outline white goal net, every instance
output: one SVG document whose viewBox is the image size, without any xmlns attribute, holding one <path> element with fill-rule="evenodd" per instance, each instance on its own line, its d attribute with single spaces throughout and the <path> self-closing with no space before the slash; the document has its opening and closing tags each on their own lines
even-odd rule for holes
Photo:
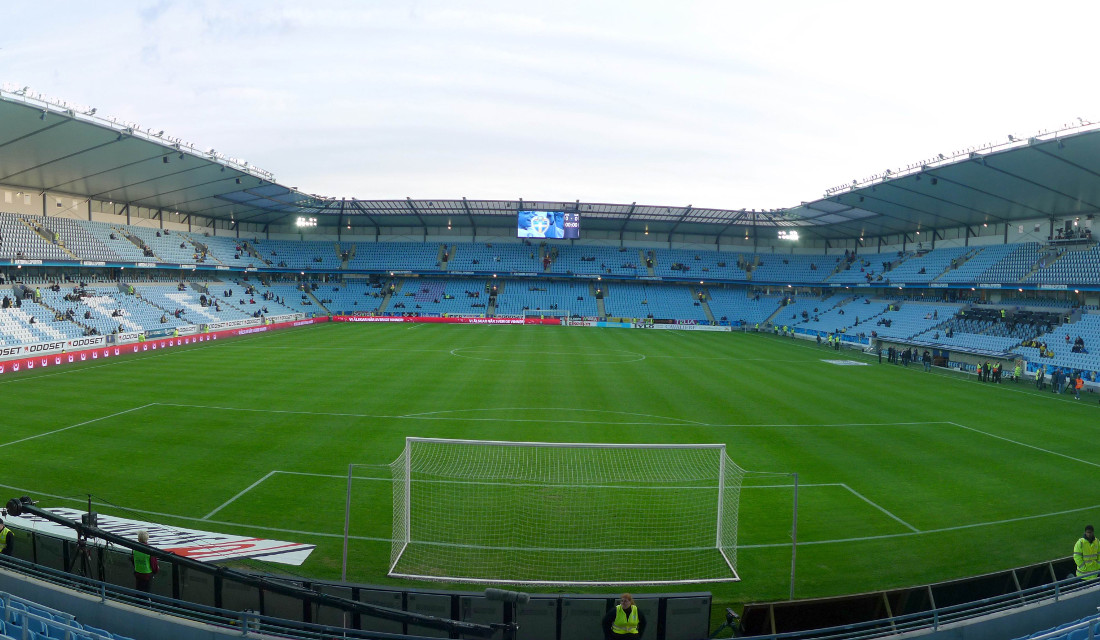
<svg viewBox="0 0 1100 640">
<path fill-rule="evenodd" d="M 455 582 L 566 585 L 674 584 L 739 580 L 736 571 L 737 517 L 743 471 L 727 456 L 724 445 L 642 445 L 530 443 L 407 438 L 405 451 L 390 465 L 393 476 L 393 540 L 389 576 Z"/>
</svg>

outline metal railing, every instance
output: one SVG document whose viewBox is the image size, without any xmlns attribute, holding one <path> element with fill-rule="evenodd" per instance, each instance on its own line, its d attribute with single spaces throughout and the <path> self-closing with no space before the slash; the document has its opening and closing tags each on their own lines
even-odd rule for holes
<svg viewBox="0 0 1100 640">
<path fill-rule="evenodd" d="M 1056 582 L 964 603 L 942 607 L 935 607 L 929 610 L 900 616 L 894 616 L 863 622 L 817 629 L 771 634 L 763 634 L 743 637 L 759 640 L 861 640 L 922 630 L 938 630 L 945 625 L 973 620 L 979 617 L 991 614 L 1005 612 L 1046 601 L 1058 601 L 1067 593 L 1100 587 L 1100 581 L 1090 582 L 1072 577 Z"/>
<path fill-rule="evenodd" d="M 105 602 L 109 601 L 131 605 L 154 612 L 237 632 L 244 636 L 254 633 L 272 634 L 294 639 L 317 640 L 340 637 L 356 640 L 419 640 L 422 636 L 402 635 L 295 621 L 263 615 L 254 611 L 236 611 L 183 601 L 123 587 L 45 567 L 34 563 L 6 556 L 0 556 L 0 566 L 30 577 L 77 592 L 94 596 Z M 72 617 L 66 612 L 55 610 L 30 600 L 15 598 L 29 606 Z M 20 610 L 19 615 L 28 614 Z"/>
</svg>

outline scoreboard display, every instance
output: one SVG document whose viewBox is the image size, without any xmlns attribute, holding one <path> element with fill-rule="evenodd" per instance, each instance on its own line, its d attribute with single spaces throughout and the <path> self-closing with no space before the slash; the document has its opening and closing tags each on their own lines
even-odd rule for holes
<svg viewBox="0 0 1100 640">
<path fill-rule="evenodd" d="M 560 211 L 519 211 L 517 221 L 517 237 L 524 238 L 576 239 L 580 237 L 580 214 Z"/>
</svg>

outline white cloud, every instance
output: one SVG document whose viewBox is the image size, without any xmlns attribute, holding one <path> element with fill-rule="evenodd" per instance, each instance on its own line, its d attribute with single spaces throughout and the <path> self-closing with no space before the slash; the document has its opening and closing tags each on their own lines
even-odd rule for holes
<svg viewBox="0 0 1100 640">
<path fill-rule="evenodd" d="M 605 2 L 504 3 L 402 2 L 157 2 L 66 5 L 66 21 L 45 5 L 12 7 L 0 45 L 4 81 L 27 84 L 48 95 L 97 106 L 102 113 L 132 120 L 249 161 L 310 192 L 366 198 L 384 197 L 573 199 L 732 208 L 778 208 L 817 198 L 827 188 L 933 155 L 1098 114 L 1090 31 L 1100 11 L 1091 4 L 1049 6 L 1037 3 Z"/>
</svg>

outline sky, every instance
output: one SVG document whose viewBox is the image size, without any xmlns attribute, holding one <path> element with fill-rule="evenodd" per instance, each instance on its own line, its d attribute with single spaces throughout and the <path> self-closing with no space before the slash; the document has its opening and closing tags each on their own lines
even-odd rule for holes
<svg viewBox="0 0 1100 640">
<path fill-rule="evenodd" d="M 626 203 L 732 209 L 776 209 L 818 199 L 827 189 L 943 153 L 1100 117 L 1094 26 L 1100 23 L 1100 3 L 937 1 L 924 2 L 556 1 L 551 2 L 188 0 L 59 2 L 7 5 L 0 37 L 0 83 L 27 87 L 48 97 L 96 107 L 97 114 L 132 121 L 271 170 L 279 183 L 323 196 L 371 199 L 511 199 Z"/>
</svg>

